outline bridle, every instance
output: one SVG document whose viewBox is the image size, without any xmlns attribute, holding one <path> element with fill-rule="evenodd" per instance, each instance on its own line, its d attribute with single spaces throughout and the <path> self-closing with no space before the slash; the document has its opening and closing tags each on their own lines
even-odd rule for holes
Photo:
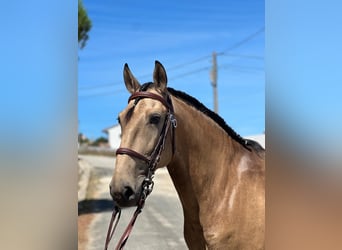
<svg viewBox="0 0 342 250">
<path fill-rule="evenodd" d="M 174 115 L 174 110 L 170 96 L 167 93 L 165 98 L 162 96 L 149 92 L 138 91 L 129 96 L 128 103 L 135 99 L 134 106 L 137 105 L 138 101 L 144 98 L 148 98 L 157 100 L 163 104 L 167 109 L 167 114 L 156 145 L 150 155 L 146 156 L 131 149 L 127 148 L 121 147 L 116 150 L 116 155 L 127 155 L 145 162 L 148 167 L 147 173 L 142 183 L 142 188 L 141 195 L 137 204 L 137 208 L 132 218 L 125 231 L 121 237 L 116 247 L 116 250 L 123 248 L 131 232 L 137 217 L 143 209 L 147 196 L 152 192 L 154 184 L 153 180 L 154 174 L 161 157 L 161 155 L 165 147 L 166 140 L 169 130 L 171 134 L 172 152 L 174 156 L 175 148 L 175 140 L 174 131 L 177 126 L 177 121 Z M 105 250 L 107 250 L 110 241 L 113 235 L 121 215 L 121 209 L 115 205 L 114 209 L 108 230 L 105 245 Z M 117 213 L 118 217 L 115 223 L 114 223 Z"/>
<path fill-rule="evenodd" d="M 174 130 L 177 126 L 177 122 L 174 116 L 174 111 L 171 99 L 169 95 L 166 95 L 166 98 L 156 94 L 149 92 L 144 92 L 140 91 L 132 94 L 129 98 L 128 102 L 135 100 L 134 105 L 137 105 L 138 101 L 143 98 L 148 98 L 160 101 L 167 109 L 167 114 L 165 118 L 163 126 L 158 139 L 157 143 L 155 147 L 149 156 L 146 156 L 131 149 L 122 147 L 116 150 L 116 155 L 120 154 L 124 154 L 141 160 L 145 162 L 148 166 L 148 170 L 144 180 L 142 184 L 142 196 L 146 196 L 150 194 L 153 188 L 153 180 L 154 173 L 159 162 L 163 151 L 164 150 L 167 136 L 169 130 L 171 131 L 172 145 L 172 154 L 174 154 L 175 147 L 174 138 Z"/>
</svg>

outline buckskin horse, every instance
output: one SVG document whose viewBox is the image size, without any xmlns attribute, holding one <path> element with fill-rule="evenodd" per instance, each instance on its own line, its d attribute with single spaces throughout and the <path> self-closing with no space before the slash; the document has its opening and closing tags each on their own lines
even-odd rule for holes
<svg viewBox="0 0 342 250">
<path fill-rule="evenodd" d="M 182 203 L 184 218 L 184 238 L 189 249 L 264 249 L 265 217 L 265 151 L 257 142 L 243 138 L 227 125 L 221 117 L 208 109 L 196 99 L 180 91 L 167 87 L 167 76 L 163 65 L 156 60 L 153 75 L 153 82 L 140 85 L 126 63 L 124 67 L 124 80 L 126 88 L 131 94 L 128 105 L 119 115 L 118 119 L 122 130 L 121 147 L 116 151 L 117 156 L 114 174 L 110 183 L 110 193 L 115 203 L 120 207 L 137 206 L 141 198 L 146 177 L 151 177 L 156 169 L 166 166 Z"/>
</svg>

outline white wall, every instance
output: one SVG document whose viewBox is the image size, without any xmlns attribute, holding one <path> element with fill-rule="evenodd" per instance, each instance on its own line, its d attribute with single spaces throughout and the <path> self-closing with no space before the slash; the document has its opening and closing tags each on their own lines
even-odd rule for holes
<svg viewBox="0 0 342 250">
<path fill-rule="evenodd" d="M 109 144 L 112 149 L 116 149 L 119 148 L 121 140 L 121 127 L 118 125 L 117 125 L 109 129 L 108 130 L 108 138 Z"/>
<path fill-rule="evenodd" d="M 261 135 L 256 135 L 246 136 L 243 138 L 250 139 L 251 139 L 258 142 L 264 149 L 265 147 L 265 134 L 259 134 Z"/>
</svg>

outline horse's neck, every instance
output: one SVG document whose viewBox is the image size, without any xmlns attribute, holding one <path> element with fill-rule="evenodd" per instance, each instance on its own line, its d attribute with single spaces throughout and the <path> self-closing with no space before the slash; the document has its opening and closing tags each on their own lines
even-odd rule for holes
<svg viewBox="0 0 342 250">
<path fill-rule="evenodd" d="M 178 125 L 175 132 L 176 140 L 176 150 L 174 158 L 168 167 L 169 172 L 172 179 L 178 192 L 183 205 L 190 206 L 194 206 L 194 203 L 198 203 L 194 199 L 198 200 L 203 196 L 207 195 L 205 188 L 213 182 L 217 182 L 217 185 L 221 181 L 226 183 L 229 177 L 231 171 L 229 162 L 238 161 L 241 157 L 241 153 L 240 145 L 228 136 L 224 130 L 210 118 L 179 100 L 175 100 L 175 112 Z M 225 165 L 225 170 L 221 167 Z"/>
</svg>

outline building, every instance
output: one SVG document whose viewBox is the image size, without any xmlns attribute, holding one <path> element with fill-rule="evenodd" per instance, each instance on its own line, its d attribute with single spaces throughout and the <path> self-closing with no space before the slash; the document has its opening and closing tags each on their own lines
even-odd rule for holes
<svg viewBox="0 0 342 250">
<path fill-rule="evenodd" d="M 107 134 L 108 136 L 108 141 L 110 148 L 114 149 L 115 150 L 119 148 L 121 140 L 121 128 L 119 124 L 118 124 L 111 127 L 104 129 L 103 128 L 103 132 Z"/>
<path fill-rule="evenodd" d="M 250 139 L 256 141 L 257 141 L 264 149 L 266 145 L 265 144 L 265 134 L 263 133 L 264 134 L 254 135 L 246 136 L 243 138 Z"/>
</svg>

